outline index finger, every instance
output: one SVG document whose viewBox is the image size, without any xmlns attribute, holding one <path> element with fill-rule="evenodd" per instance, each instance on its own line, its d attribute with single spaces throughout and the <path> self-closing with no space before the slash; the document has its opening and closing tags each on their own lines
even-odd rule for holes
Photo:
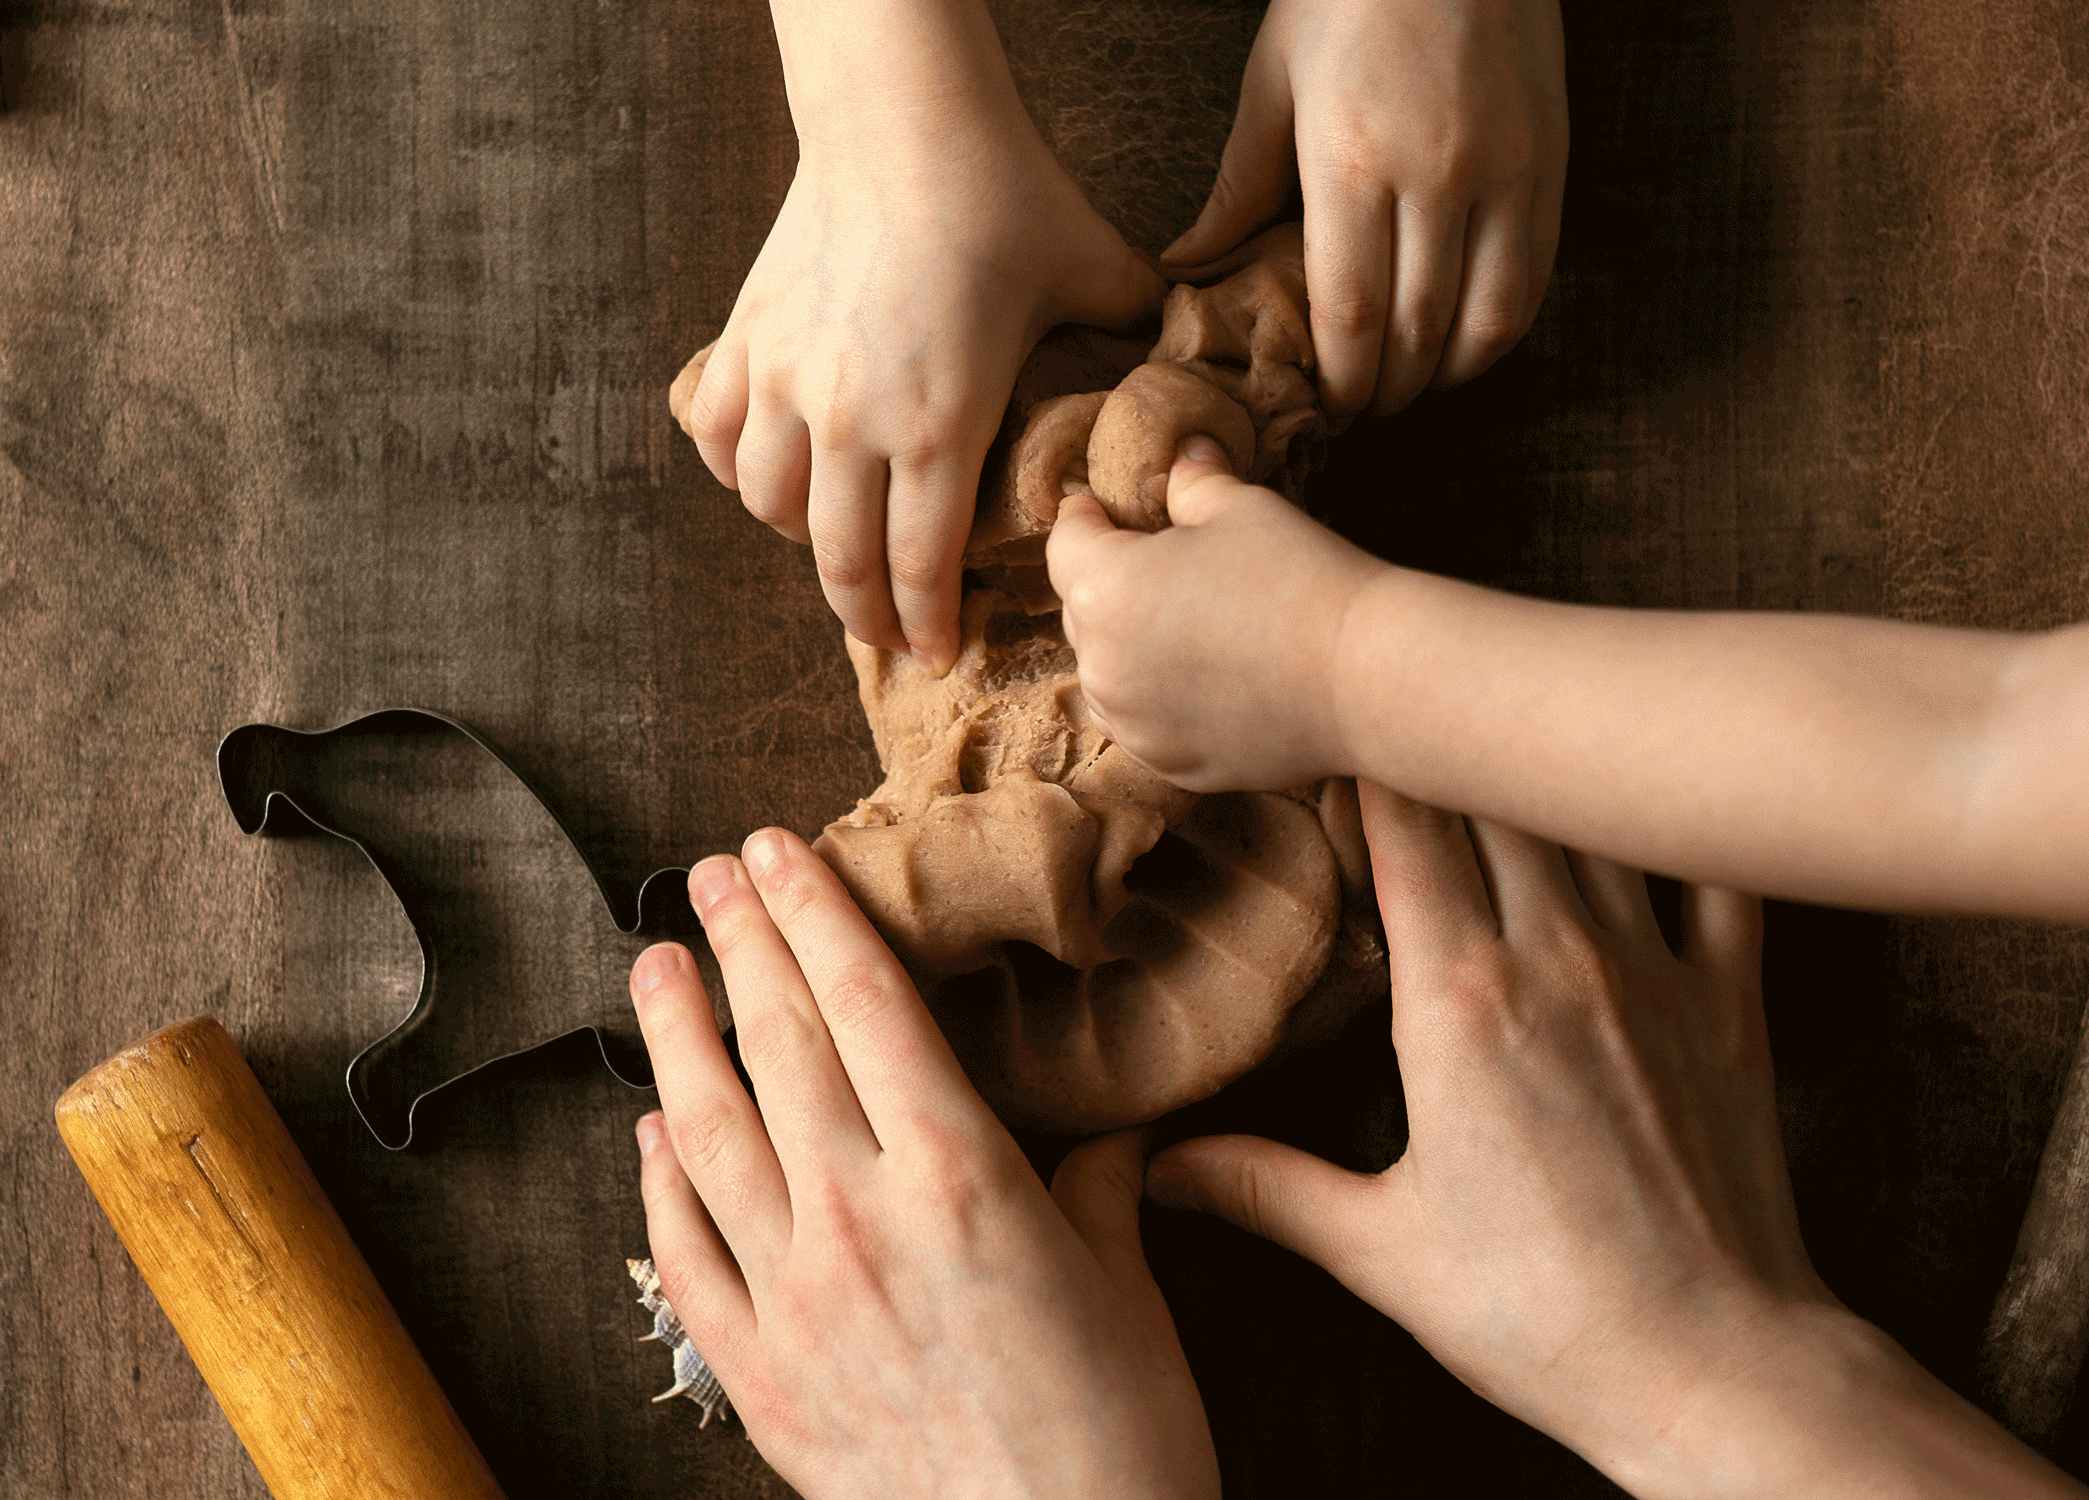
<svg viewBox="0 0 2089 1500">
<path fill-rule="evenodd" d="M 1329 416 L 1339 424 L 1356 416 L 1369 402 L 1377 384 L 1391 298 L 1393 195 L 1389 185 L 1359 183 L 1316 161 L 1302 174 L 1304 249 L 1309 319 L 1319 368 L 1322 399 Z"/>
<path fill-rule="evenodd" d="M 1498 938 L 1499 929 L 1464 817 L 1415 802 L 1372 783 L 1358 780 L 1360 812 L 1370 854 L 1376 898 L 1384 924 L 1392 978 L 1394 1043 L 1399 1048 L 1433 1007 L 1426 1003 L 1457 958 Z"/>
<path fill-rule="evenodd" d="M 742 857 L 766 908 L 805 976 L 868 1122 L 884 1148 L 891 1149 L 925 1113 L 951 1123 L 993 1119 L 901 965 L 830 868 L 796 835 L 770 828 L 749 838 Z"/>
<path fill-rule="evenodd" d="M 894 458 L 886 513 L 887 555 L 892 597 L 907 644 L 933 672 L 946 672 L 959 651 L 958 624 L 962 557 L 974 512 L 985 445 L 984 441 L 949 459 L 924 464 Z"/>
</svg>

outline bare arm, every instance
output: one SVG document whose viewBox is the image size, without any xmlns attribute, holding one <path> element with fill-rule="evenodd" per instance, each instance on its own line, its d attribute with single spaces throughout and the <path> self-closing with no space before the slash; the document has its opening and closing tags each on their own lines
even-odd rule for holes
<svg viewBox="0 0 2089 1500">
<path fill-rule="evenodd" d="M 1357 771 L 1439 804 L 1457 806 L 1684 877 L 1805 899 L 1906 909 L 2004 911 L 2066 920 L 2089 918 L 2089 627 L 2018 636 L 1836 617 L 1624 611 L 1534 601 L 1390 568 L 1357 595 L 1341 640 L 1340 730 Z"/>
<path fill-rule="evenodd" d="M 1089 700 L 1130 752 L 1189 789 L 1281 787 L 1332 774 L 1357 774 L 1436 805 L 1455 807 L 1666 874 L 1787 897 L 1902 909 L 1984 911 L 2089 921 L 2089 626 L 2019 636 L 1822 616 L 1620 610 L 1538 602 L 1390 566 L 1336 538 L 1271 493 L 1230 477 L 1216 448 L 1194 439 L 1170 475 L 1170 529 L 1154 534 L 1118 532 L 1090 498 L 1068 498 L 1049 553 Z"/>
</svg>

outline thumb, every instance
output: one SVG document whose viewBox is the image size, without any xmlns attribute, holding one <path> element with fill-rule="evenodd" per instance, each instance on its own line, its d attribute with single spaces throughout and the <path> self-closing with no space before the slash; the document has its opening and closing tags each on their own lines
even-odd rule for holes
<svg viewBox="0 0 2089 1500">
<path fill-rule="evenodd" d="M 1066 1156 L 1053 1176 L 1050 1191 L 1060 1210 L 1105 1268 L 1115 1275 L 1129 1272 L 1137 1279 L 1151 1281 L 1140 1236 L 1139 1214 L 1143 1194 L 1147 1139 L 1144 1130 L 1127 1130 L 1083 1143 Z"/>
<path fill-rule="evenodd" d="M 1167 475 L 1166 506 L 1171 524 L 1195 527 L 1215 519 L 1247 486 L 1236 478 L 1224 448 L 1209 435 L 1194 433 L 1184 440 Z"/>
<path fill-rule="evenodd" d="M 1215 260 L 1280 215 L 1296 173 L 1292 101 L 1278 51 L 1259 39 L 1243 77 L 1235 122 L 1223 151 L 1214 186 L 1194 224 L 1161 254 L 1164 267 L 1190 268 Z"/>
<path fill-rule="evenodd" d="M 1118 530 L 1096 497 L 1083 486 L 1066 490 L 1046 544 L 1047 572 L 1052 587 L 1062 600 L 1069 598 L 1075 578 L 1084 572 L 1095 550 L 1118 536 Z"/>
<path fill-rule="evenodd" d="M 685 432 L 694 437 L 691 410 L 696 390 L 701 381 L 704 371 L 717 343 L 715 339 L 692 356 L 672 382 L 669 393 L 669 408 L 672 416 Z"/>
<path fill-rule="evenodd" d="M 1076 289 L 1056 311 L 1055 322 L 1075 322 L 1122 332 L 1148 320 L 1161 305 L 1169 287 L 1167 281 L 1148 257 L 1132 250 L 1114 230 L 1107 231 L 1109 245 L 1100 264 L 1087 268 L 1071 279 Z"/>
<path fill-rule="evenodd" d="M 1358 1223 L 1368 1213 L 1380 1179 L 1344 1170 L 1318 1157 L 1266 1139 L 1249 1136 L 1216 1136 L 1185 1141 L 1155 1156 L 1147 1167 L 1146 1193 L 1162 1206 L 1206 1212 L 1288 1249 L 1341 1277 L 1360 1249 Z"/>
</svg>

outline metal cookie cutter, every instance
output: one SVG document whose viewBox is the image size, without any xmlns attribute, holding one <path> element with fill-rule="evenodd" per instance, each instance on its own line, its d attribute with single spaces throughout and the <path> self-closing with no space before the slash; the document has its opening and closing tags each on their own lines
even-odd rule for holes
<svg viewBox="0 0 2089 1500">
<path fill-rule="evenodd" d="M 303 731 L 259 722 L 234 729 L 220 742 L 216 758 L 223 793 L 239 828 L 250 836 L 315 831 L 351 844 L 380 876 L 412 931 L 420 957 L 419 993 L 395 1025 L 357 1052 L 345 1071 L 350 1102 L 370 1132 L 387 1150 L 403 1150 L 413 1143 L 416 1110 L 431 1096 L 491 1066 L 586 1033 L 613 1077 L 632 1090 L 652 1088 L 652 1073 L 642 1047 L 589 1022 L 502 1046 L 490 1056 L 472 1054 L 477 1031 L 489 1021 L 481 1006 L 462 1019 L 467 1037 L 436 1038 L 434 1045 L 413 1045 L 435 1015 L 438 986 L 445 969 L 479 979 L 495 947 L 539 936 L 516 902 L 476 899 L 429 877 L 407 846 L 436 835 L 411 813 L 413 797 L 446 798 L 453 789 L 439 778 L 404 774 L 384 757 L 412 756 L 418 741 L 456 752 L 460 738 L 487 759 L 468 770 L 532 801 L 585 872 L 619 934 L 694 936 L 697 928 L 686 897 L 686 868 L 665 868 L 648 875 L 621 909 L 611 886 L 543 797 L 483 736 L 456 719 L 427 709 L 399 706 L 364 714 L 327 728 Z M 381 791 L 359 809 L 342 781 L 374 783 Z M 395 823 L 391 837 L 369 838 L 371 823 Z M 451 847 L 450 864 L 484 864 L 483 851 L 462 860 Z M 485 939 L 475 953 L 471 937 Z"/>
</svg>

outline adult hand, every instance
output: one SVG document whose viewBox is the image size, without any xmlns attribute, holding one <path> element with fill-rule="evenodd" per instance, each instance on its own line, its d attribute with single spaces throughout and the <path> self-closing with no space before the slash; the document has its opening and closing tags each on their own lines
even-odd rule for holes
<svg viewBox="0 0 2089 1500">
<path fill-rule="evenodd" d="M 1043 331 L 1060 322 L 1125 325 L 1158 306 L 1162 280 L 1094 210 L 1042 141 L 1016 95 L 990 24 L 979 7 L 883 5 L 818 12 L 794 31 L 792 4 L 777 9 L 800 144 L 799 171 L 718 341 L 678 382 L 673 404 L 711 471 L 759 520 L 812 548 L 826 598 L 851 634 L 868 644 L 912 651 L 934 672 L 955 659 L 961 554 L 975 511 L 981 469 L 1023 360 Z M 877 54 L 875 84 L 863 80 L 864 54 Z"/>
<path fill-rule="evenodd" d="M 1636 1496 L 2080 1494 L 2079 1488 L 1925 1373 L 1896 1344 L 1840 1306 L 1815 1274 L 1802 1245 L 1778 1130 L 1760 993 L 1758 903 L 1728 890 L 1685 888 L 1680 952 L 1665 942 L 1641 875 L 1494 824 L 1442 813 L 1365 784 L 1361 803 L 1392 966 L 1392 1029 L 1411 1128 L 1407 1154 L 1385 1173 L 1361 1176 L 1265 1139 L 1208 1137 L 1171 1148 L 1149 1164 L 1148 1189 L 1161 1202 L 1211 1211 L 1314 1260 L 1406 1328 L 1474 1391 L 1578 1450 Z"/>
<path fill-rule="evenodd" d="M 1273 0 L 1243 77 L 1237 116 L 1212 193 L 1199 218 L 1163 257 L 1177 274 L 1192 275 L 1283 212 L 1295 180 L 1303 198 L 1307 282 L 1325 406 L 1337 418 L 1398 410 L 1429 384 L 1452 385 L 1481 373 L 1526 333 L 1543 299 L 1558 242 L 1568 143 L 1563 38 L 1558 0 Z"/>
<path fill-rule="evenodd" d="M 742 859 L 714 856 L 691 871 L 690 892 L 724 976 L 753 1096 L 738 1081 L 689 953 L 673 943 L 647 949 L 633 968 L 632 993 L 664 1105 L 638 1123 L 649 1240 L 665 1293 L 767 1459 L 807 1496 L 1217 1495 L 1219 1485 L 1208 1427 L 1169 1315 L 1147 1268 L 1138 1234 L 1142 1149 L 1136 1135 L 1112 1136 L 1076 1149 L 1046 1188 L 970 1084 L 902 969 L 825 864 L 796 836 L 769 829 L 748 839 Z"/>
</svg>

